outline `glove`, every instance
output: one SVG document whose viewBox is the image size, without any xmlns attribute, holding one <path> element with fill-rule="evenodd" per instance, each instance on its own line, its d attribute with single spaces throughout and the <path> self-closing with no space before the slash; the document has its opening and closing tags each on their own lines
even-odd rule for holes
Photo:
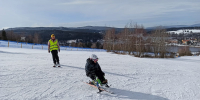
<svg viewBox="0 0 200 100">
<path fill-rule="evenodd" d="M 50 50 L 48 50 L 48 53 L 50 53 Z"/>
<path fill-rule="evenodd" d="M 60 52 L 60 48 L 58 51 Z"/>
</svg>

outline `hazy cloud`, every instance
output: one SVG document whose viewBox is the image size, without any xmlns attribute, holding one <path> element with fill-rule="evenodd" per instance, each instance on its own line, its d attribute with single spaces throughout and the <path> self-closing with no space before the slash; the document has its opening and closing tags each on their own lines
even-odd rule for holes
<svg viewBox="0 0 200 100">
<path fill-rule="evenodd" d="M 118 27 L 122 27 L 131 20 L 134 22 L 137 22 L 147 27 L 157 25 L 161 25 L 184 24 L 194 24 L 199 22 L 200 10 L 200 0 L 2 0 L 0 4 L 0 28 L 4 27 L 8 27 L 39 26 L 64 26 L 68 27 L 73 26 L 98 25 L 102 26 L 106 25 Z"/>
</svg>

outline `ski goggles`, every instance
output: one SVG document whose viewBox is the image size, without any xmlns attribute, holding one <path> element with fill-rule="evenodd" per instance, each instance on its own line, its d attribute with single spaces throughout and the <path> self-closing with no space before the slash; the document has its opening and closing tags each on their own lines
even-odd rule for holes
<svg viewBox="0 0 200 100">
<path fill-rule="evenodd" d="M 93 61 L 98 61 L 98 59 L 94 59 Z"/>
</svg>

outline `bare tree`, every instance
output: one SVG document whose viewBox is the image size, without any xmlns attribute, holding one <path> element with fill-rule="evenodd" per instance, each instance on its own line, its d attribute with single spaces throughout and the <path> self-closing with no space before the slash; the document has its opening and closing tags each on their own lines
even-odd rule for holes
<svg viewBox="0 0 200 100">
<path fill-rule="evenodd" d="M 146 44 L 144 38 L 144 34 L 146 34 L 146 32 L 143 26 L 144 25 L 140 25 L 136 24 L 134 26 L 134 36 L 135 46 L 136 56 L 137 56 L 141 57 L 144 52 L 145 52 L 145 49 L 144 45 Z"/>
<path fill-rule="evenodd" d="M 7 39 L 12 41 L 12 31 L 7 31 Z"/>
<path fill-rule="evenodd" d="M 165 29 L 164 30 L 161 26 L 156 28 L 156 30 L 152 32 L 152 35 L 147 35 L 143 25 L 138 25 L 136 22 L 135 26 L 133 23 L 130 23 L 125 26 L 125 27 L 121 32 L 117 34 L 115 33 L 115 29 L 111 29 L 107 30 L 105 35 L 104 37 L 104 41 L 103 48 L 107 50 L 107 51 L 111 51 L 121 53 L 121 51 L 124 53 L 134 54 L 136 56 L 140 57 L 144 56 L 144 53 L 147 52 L 154 52 L 155 56 L 156 57 L 160 57 L 164 58 L 166 55 L 168 47 L 166 44 L 166 42 L 169 36 Z"/>
<path fill-rule="evenodd" d="M 35 33 L 33 39 L 33 43 L 40 43 L 41 39 L 40 41 L 40 37 L 38 33 Z"/>
<path fill-rule="evenodd" d="M 78 45 L 78 47 L 83 47 L 83 43 L 81 42 L 79 42 Z"/>
<path fill-rule="evenodd" d="M 158 57 L 158 53 L 162 59 L 163 58 L 164 58 L 167 52 L 167 47 L 166 42 L 168 38 L 168 34 L 165 29 L 161 26 L 157 27 L 157 29 L 152 33 L 151 40 L 151 44 L 153 48 L 153 51 L 155 55 L 155 57 Z"/>
<path fill-rule="evenodd" d="M 77 47 L 77 44 L 74 42 L 72 42 L 71 45 L 71 47 Z"/>
<path fill-rule="evenodd" d="M 192 54 L 189 48 L 189 46 L 186 46 L 179 48 L 178 52 L 180 56 L 191 56 Z"/>
<path fill-rule="evenodd" d="M 115 48 L 115 39 L 116 41 L 115 29 L 114 28 L 112 29 L 107 30 L 105 35 L 104 38 L 104 44 L 103 48 L 109 51 L 116 49 Z"/>
<path fill-rule="evenodd" d="M 28 41 L 26 42 L 32 43 L 33 41 L 33 36 L 32 35 L 28 35 L 26 40 Z"/>
<path fill-rule="evenodd" d="M 92 49 L 97 48 L 96 45 L 96 43 L 92 43 L 91 49 L 92 48 L 94 48 Z"/>
</svg>

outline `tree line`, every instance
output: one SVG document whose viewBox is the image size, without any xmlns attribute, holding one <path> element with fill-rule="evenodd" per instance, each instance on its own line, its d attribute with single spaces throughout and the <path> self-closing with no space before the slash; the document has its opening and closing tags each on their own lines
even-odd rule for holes
<svg viewBox="0 0 200 100">
<path fill-rule="evenodd" d="M 6 31 L 3 29 L 0 34 L 0 39 L 5 40 L 16 41 L 20 42 L 35 43 L 37 44 L 44 43 L 42 42 L 44 38 L 46 36 L 44 35 L 40 36 L 42 35 L 37 33 L 32 34 L 18 33 L 16 33 L 12 31 Z M 71 45 L 69 46 L 75 47 L 90 48 L 102 49 L 103 47 L 102 43 L 98 42 L 99 41 L 95 42 L 91 42 L 89 39 L 87 42 L 80 42 L 74 43 L 76 42 L 71 43 Z M 60 34 L 56 34 L 56 37 L 59 39 L 64 36 L 67 34 L 63 35 L 63 34 L 58 35 Z M 46 43 L 50 38 L 49 36 L 49 38 L 44 40 L 46 40 Z M 102 37 L 98 34 L 96 35 L 99 36 L 100 39 Z M 24 41 L 22 38 L 22 37 L 26 37 Z M 96 34 L 92 34 L 92 35 L 89 36 L 91 37 Z M 90 34 L 85 34 L 88 35 Z M 93 38 L 96 39 L 98 38 Z M 76 33 L 75 35 L 77 35 Z M 42 36 L 43 38 L 41 38 Z M 50 33 L 49 35 L 50 36 Z"/>
<path fill-rule="evenodd" d="M 150 35 L 146 30 L 145 30 L 143 25 L 134 24 L 130 23 L 131 24 L 127 24 L 120 32 L 118 29 L 113 28 L 106 30 L 104 35 L 91 33 L 85 33 L 77 32 L 76 34 L 68 33 L 55 33 L 56 31 L 51 31 L 57 35 L 55 36 L 59 39 L 62 37 L 73 38 L 82 37 L 84 41 L 83 42 L 71 43 L 70 47 L 71 46 L 73 47 L 94 48 L 101 49 L 105 49 L 109 52 L 122 53 L 122 54 L 126 53 L 134 55 L 138 57 L 140 57 L 149 56 L 144 54 L 150 52 L 154 53 L 155 57 L 159 57 L 164 58 L 169 54 L 168 50 L 170 49 L 166 42 L 170 36 L 162 26 L 157 27 L 155 30 L 151 31 Z M 20 33 L 16 33 L 10 30 L 11 31 L 7 30 L 5 32 L 4 28 L 0 34 L 0 39 L 4 40 L 8 40 L 21 42 L 36 43 L 44 43 L 41 41 L 45 40 L 49 40 L 51 32 L 50 32 L 47 34 L 38 33 L 30 34 L 26 34 L 22 32 Z M 184 48 L 186 50 L 179 50 L 181 55 L 187 55 L 191 54 L 191 52 Z M 103 41 L 99 42 L 98 39 L 102 39 L 103 36 Z M 24 40 L 20 38 L 22 37 L 26 37 L 26 39 Z M 92 42 L 91 43 L 90 39 L 97 40 Z M 91 38 L 94 37 L 96 38 Z"/>
<path fill-rule="evenodd" d="M 41 43 L 42 39 L 38 33 L 32 34 L 34 35 L 28 34 L 30 35 L 26 35 L 23 33 L 15 33 L 12 31 L 6 31 L 3 29 L 0 36 L 1 36 L 0 39 L 5 40 L 15 41 L 20 42 L 36 43 Z M 25 37 L 25 40 L 22 39 L 22 37 Z"/>
<path fill-rule="evenodd" d="M 173 57 L 175 53 L 171 53 L 169 52 L 170 46 L 167 45 L 167 42 L 170 36 L 170 35 L 162 26 L 158 26 L 155 30 L 151 31 L 151 34 L 147 34 L 146 30 L 145 30 L 143 25 L 134 24 L 130 23 L 131 24 L 126 25 L 124 29 L 121 32 L 117 33 L 116 32 L 114 28 L 107 30 L 105 36 L 104 35 L 104 40 L 103 49 L 105 49 L 109 52 L 114 52 L 119 54 L 123 54 L 127 53 L 131 55 L 133 55 L 137 57 L 147 57 L 146 53 L 154 53 L 154 57 L 158 58 L 162 58 Z"/>
<path fill-rule="evenodd" d="M 74 47 L 88 48 L 99 49 L 103 49 L 103 44 L 102 43 L 97 41 L 98 42 L 91 43 L 93 42 L 88 42 L 84 43 L 82 42 L 74 43 L 76 42 L 71 43 L 71 45 L 69 46 Z"/>
</svg>

